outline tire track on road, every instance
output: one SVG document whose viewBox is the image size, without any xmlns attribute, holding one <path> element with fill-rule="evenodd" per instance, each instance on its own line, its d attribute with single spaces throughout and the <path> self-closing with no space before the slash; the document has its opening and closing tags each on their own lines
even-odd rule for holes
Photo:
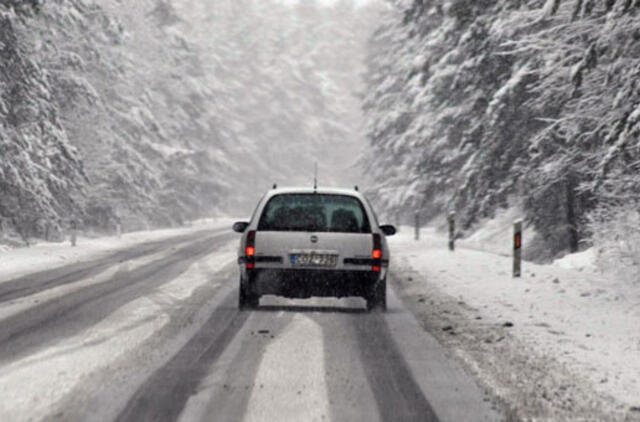
<svg viewBox="0 0 640 422">
<path fill-rule="evenodd" d="M 167 421 L 175 421 L 181 413 L 189 398 L 194 395 L 200 383 L 208 373 L 210 367 L 222 353 L 244 325 L 250 314 L 249 312 L 240 312 L 237 308 L 237 289 L 226 295 L 221 305 L 215 310 L 202 328 L 190 339 L 186 345 L 144 383 L 131 398 L 126 406 L 116 419 L 117 422 L 140 421 L 160 422 Z"/>
<path fill-rule="evenodd" d="M 162 240 L 142 243 L 91 261 L 78 263 L 25 275 L 5 282 L 0 283 L 0 304 L 9 301 L 38 293 L 42 291 L 95 276 L 113 266 L 124 262 L 160 252 L 164 249 L 188 242 L 206 235 L 223 233 L 227 230 L 217 229 L 215 230 L 207 230 Z"/>
<path fill-rule="evenodd" d="M 29 309 L 0 321 L 0 365 L 47 344 L 73 335 L 95 324 L 123 305 L 140 297 L 151 289 L 156 288 L 178 277 L 196 261 L 211 253 L 231 239 L 233 235 L 224 233 L 211 236 L 182 248 L 166 257 L 131 271 L 122 270 L 106 281 L 79 289 L 67 295 L 49 301 L 37 307 Z"/>
<path fill-rule="evenodd" d="M 405 421 L 438 422 L 439 420 L 434 411 L 411 372 L 396 345 L 384 319 L 384 314 L 370 314 L 363 318 L 355 316 L 351 318 L 359 346 L 360 354 L 365 373 L 378 405 L 381 421 L 393 421 L 400 420 Z"/>
</svg>

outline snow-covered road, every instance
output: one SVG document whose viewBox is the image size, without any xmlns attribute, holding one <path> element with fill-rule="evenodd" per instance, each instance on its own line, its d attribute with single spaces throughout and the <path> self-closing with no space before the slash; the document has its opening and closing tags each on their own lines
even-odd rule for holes
<svg viewBox="0 0 640 422">
<path fill-rule="evenodd" d="M 237 311 L 236 237 L 223 222 L 185 230 L 141 233 L 120 239 L 85 240 L 86 249 L 70 250 L 59 245 L 42 245 L 31 249 L 34 264 L 31 272 L 22 258 L 23 250 L 3 252 L 5 277 L 0 277 L 0 421 L 61 420 L 182 421 L 343 420 L 417 420 L 464 421 L 509 419 L 640 421 L 637 406 L 640 338 L 637 329 L 637 293 L 605 279 L 581 262 L 587 255 L 568 257 L 557 265 L 525 265 L 522 279 L 510 278 L 510 258 L 462 246 L 450 253 L 443 238 L 426 229 L 418 243 L 406 228 L 389 241 L 393 255 L 387 313 L 366 313 L 361 298 L 289 300 L 266 296 L 257 311 Z"/>
<path fill-rule="evenodd" d="M 32 273 L 24 267 L 18 278 L 2 278 L 0 288 L 0 420 L 120 420 L 124 421 L 265 420 L 419 420 L 423 421 L 502 420 L 493 401 L 433 337 L 426 333 L 391 290 L 387 314 L 366 313 L 362 299 L 317 299 L 293 301 L 264 297 L 258 310 L 240 312 L 237 308 L 237 271 L 235 261 L 236 236 L 227 229 L 205 228 L 145 242 L 134 242 L 68 265 Z"/>
<path fill-rule="evenodd" d="M 132 388 L 143 380 L 147 371 L 185 343 L 196 328 L 198 313 L 205 311 L 207 302 L 223 282 L 227 283 L 235 250 L 230 242 L 233 237 L 225 230 L 213 230 L 138 245 L 92 261 L 32 274 L 0 284 L 0 299 L 2 303 L 0 318 L 0 409 L 0 420 L 37 420 L 51 415 L 58 403 L 68 400 L 88 400 L 94 390 L 114 390 L 113 400 L 104 402 L 116 408 L 121 389 Z M 160 349 L 145 349 L 161 336 Z M 226 277 L 220 280 L 224 268 L 210 267 L 219 263 L 226 265 Z M 134 366 L 125 372 L 118 371 L 123 363 Z M 76 407 L 63 405 L 60 409 L 63 414 Z M 99 374 L 105 371 L 111 375 L 104 378 Z"/>
</svg>

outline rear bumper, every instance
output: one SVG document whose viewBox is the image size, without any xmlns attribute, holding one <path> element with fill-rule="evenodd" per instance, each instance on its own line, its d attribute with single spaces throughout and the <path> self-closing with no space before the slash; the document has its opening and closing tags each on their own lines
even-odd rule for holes
<svg viewBox="0 0 640 422">
<path fill-rule="evenodd" d="M 384 272 L 335 270 L 285 269 L 247 269 L 242 281 L 249 290 L 260 295 L 270 294 L 292 298 L 325 297 L 368 296 L 375 284 L 384 277 Z"/>
</svg>

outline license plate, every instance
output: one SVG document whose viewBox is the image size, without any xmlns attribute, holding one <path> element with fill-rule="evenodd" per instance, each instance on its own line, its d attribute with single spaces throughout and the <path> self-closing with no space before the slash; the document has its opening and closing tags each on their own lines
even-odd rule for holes
<svg viewBox="0 0 640 422">
<path fill-rule="evenodd" d="M 310 252 L 312 253 L 290 253 L 290 261 L 293 266 L 301 266 L 324 267 L 335 267 L 337 263 L 338 254 L 316 253 Z"/>
</svg>

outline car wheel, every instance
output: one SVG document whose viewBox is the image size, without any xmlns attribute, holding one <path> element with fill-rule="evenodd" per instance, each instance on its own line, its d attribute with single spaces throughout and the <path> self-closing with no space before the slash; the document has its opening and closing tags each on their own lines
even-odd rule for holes
<svg viewBox="0 0 640 422">
<path fill-rule="evenodd" d="M 259 300 L 260 296 L 254 293 L 248 292 L 246 288 L 242 286 L 241 282 L 239 289 L 239 296 L 238 305 L 240 309 L 256 309 L 259 305 Z"/>
<path fill-rule="evenodd" d="M 386 311 L 387 307 L 386 298 L 386 279 L 378 281 L 373 287 L 369 295 L 366 299 L 367 303 L 367 310 L 376 310 Z"/>
</svg>

